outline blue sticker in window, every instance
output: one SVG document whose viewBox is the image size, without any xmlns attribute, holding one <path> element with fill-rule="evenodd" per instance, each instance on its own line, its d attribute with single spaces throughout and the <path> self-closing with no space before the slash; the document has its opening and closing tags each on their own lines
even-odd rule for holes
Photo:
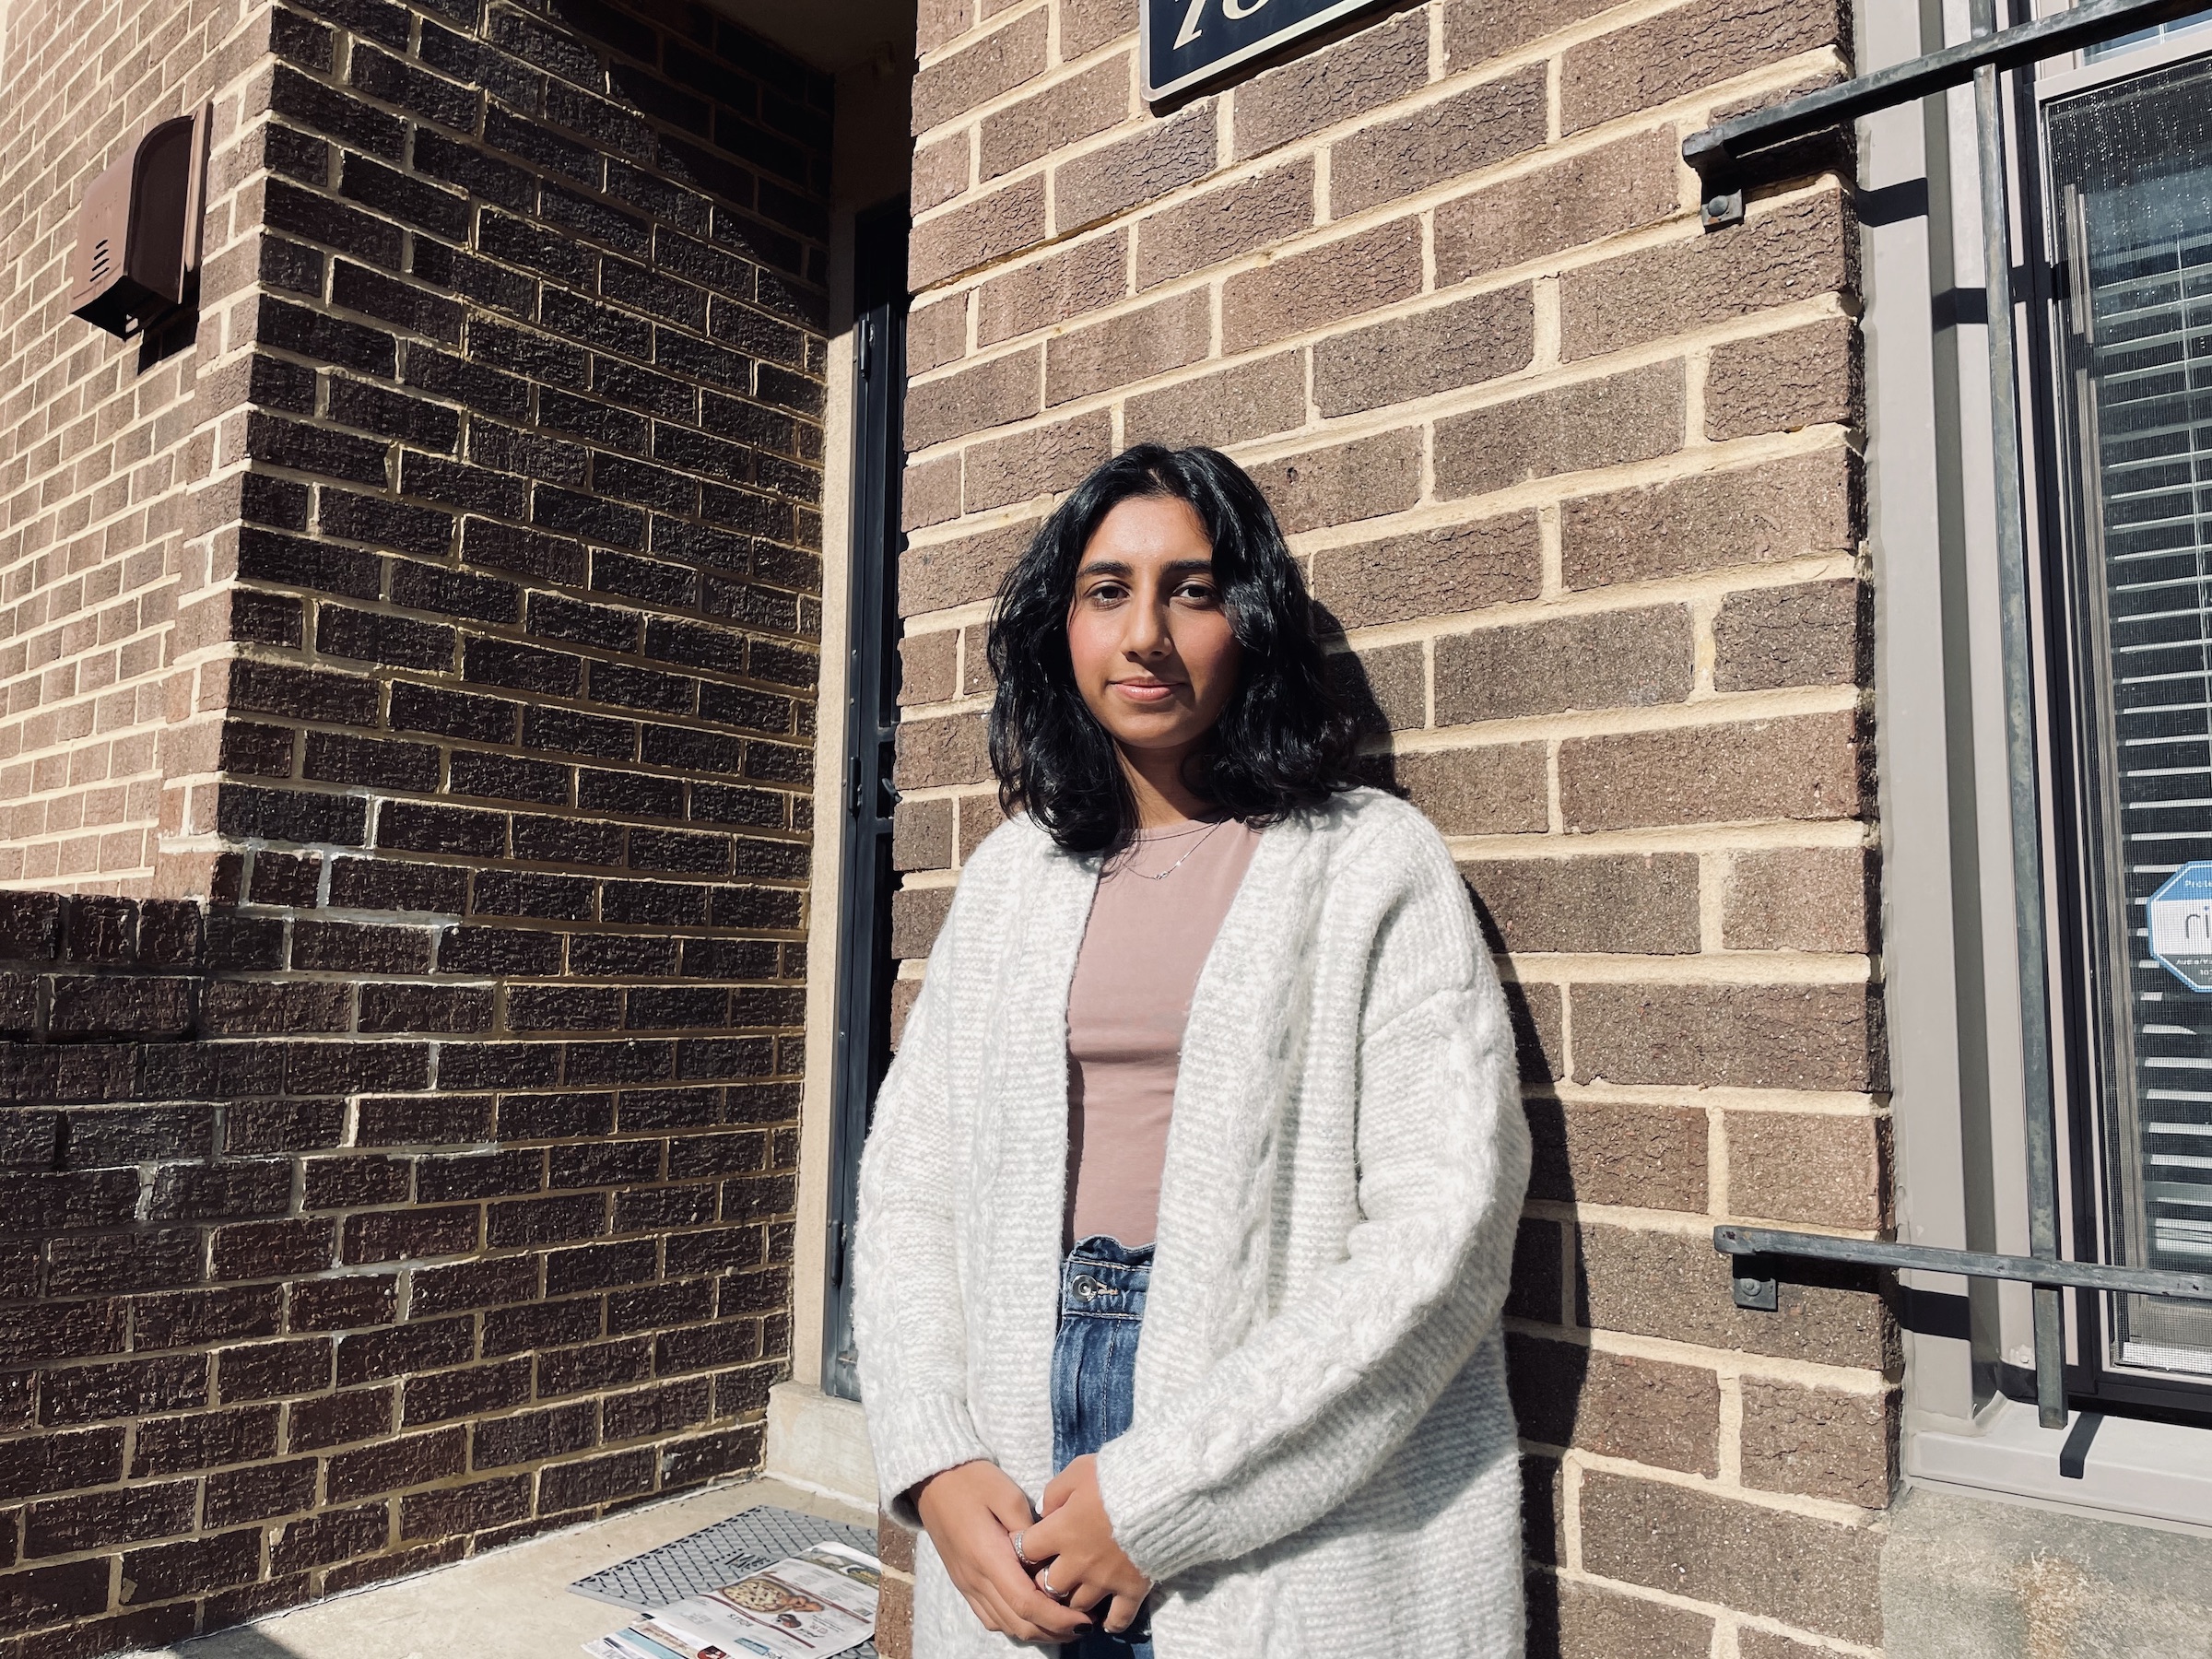
<svg viewBox="0 0 2212 1659">
<path fill-rule="evenodd" d="M 2212 861 L 2196 861 L 2182 866 L 2147 900 L 2149 943 L 2152 955 L 2177 978 L 2195 992 L 2212 992 Z"/>
</svg>

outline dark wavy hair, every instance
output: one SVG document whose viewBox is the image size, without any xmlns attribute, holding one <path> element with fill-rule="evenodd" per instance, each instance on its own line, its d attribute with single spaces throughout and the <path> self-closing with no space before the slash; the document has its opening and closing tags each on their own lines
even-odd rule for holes
<svg viewBox="0 0 2212 1659">
<path fill-rule="evenodd" d="M 1116 853 L 1128 844 L 1136 828 L 1136 806 L 1111 736 L 1086 705 L 1076 681 L 1065 633 L 1081 558 L 1108 512 L 1125 500 L 1175 498 L 1193 507 L 1211 541 L 1214 573 L 1242 654 L 1239 682 L 1206 746 L 1191 759 L 1190 787 L 1223 811 L 1252 823 L 1267 824 L 1351 787 L 1352 726 L 1330 696 L 1303 577 L 1265 497 L 1240 465 L 1213 449 L 1141 444 L 1101 465 L 1081 482 L 1046 522 L 1000 586 L 987 649 L 997 688 L 989 724 L 989 751 L 1006 813 L 1024 810 L 1063 847 L 1077 853 Z"/>
</svg>

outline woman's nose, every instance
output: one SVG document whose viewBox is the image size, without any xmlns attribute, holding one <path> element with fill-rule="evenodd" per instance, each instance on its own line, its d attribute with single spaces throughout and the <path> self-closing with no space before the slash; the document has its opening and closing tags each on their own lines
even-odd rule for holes
<svg viewBox="0 0 2212 1659">
<path fill-rule="evenodd" d="M 1159 606 L 1140 603 L 1129 608 L 1124 642 L 1124 650 L 1135 655 L 1156 656 L 1164 653 L 1171 641 Z"/>
</svg>

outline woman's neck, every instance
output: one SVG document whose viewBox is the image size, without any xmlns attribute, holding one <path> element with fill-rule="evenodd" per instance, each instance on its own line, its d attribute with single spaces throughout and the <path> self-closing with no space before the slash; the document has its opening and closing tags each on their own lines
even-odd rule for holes
<svg viewBox="0 0 2212 1659">
<path fill-rule="evenodd" d="M 1137 809 L 1137 828 L 1146 830 L 1158 829 L 1204 816 L 1214 805 L 1186 783 L 1182 769 L 1196 745 L 1171 750 L 1133 750 L 1117 745 L 1117 750 Z"/>
</svg>

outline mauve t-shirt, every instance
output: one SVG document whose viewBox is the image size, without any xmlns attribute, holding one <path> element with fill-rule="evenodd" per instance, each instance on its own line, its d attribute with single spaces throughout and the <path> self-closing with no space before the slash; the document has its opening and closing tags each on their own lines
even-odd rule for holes
<svg viewBox="0 0 2212 1659">
<path fill-rule="evenodd" d="M 1131 1246 L 1152 1242 L 1183 1030 L 1199 972 L 1258 843 L 1259 832 L 1238 819 L 1191 822 L 1139 832 L 1135 845 L 1111 862 L 1100 880 L 1077 962 L 1068 1005 L 1070 1115 L 1068 1242 L 1104 1234 Z"/>
</svg>

